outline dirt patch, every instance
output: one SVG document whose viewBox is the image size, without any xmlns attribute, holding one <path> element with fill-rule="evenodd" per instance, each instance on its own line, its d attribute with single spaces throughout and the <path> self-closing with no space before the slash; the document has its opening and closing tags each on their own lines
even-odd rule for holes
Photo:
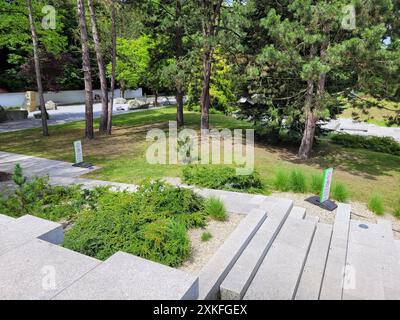
<svg viewBox="0 0 400 320">
<path fill-rule="evenodd" d="M 336 214 L 336 210 L 332 212 L 327 211 L 320 208 L 303 200 L 313 195 L 309 194 L 283 193 L 273 193 L 272 196 L 290 199 L 294 201 L 294 205 L 301 207 L 306 208 L 307 215 L 320 217 L 320 222 L 331 224 L 333 224 Z M 400 239 L 400 220 L 390 214 L 386 214 L 382 216 L 378 216 L 369 210 L 366 205 L 359 202 L 350 202 L 352 215 L 351 217 L 352 219 L 365 221 L 373 223 L 377 223 L 377 219 L 385 219 L 391 221 L 393 227 L 394 235 L 395 239 Z"/>
<path fill-rule="evenodd" d="M 193 229 L 189 231 L 189 236 L 191 244 L 191 255 L 190 259 L 177 269 L 196 275 L 207 263 L 242 220 L 246 215 L 234 214 L 230 214 L 228 221 L 223 222 L 210 219 L 206 228 L 200 229 Z M 213 236 L 210 240 L 203 242 L 201 239 L 203 232 L 209 232 Z"/>
</svg>

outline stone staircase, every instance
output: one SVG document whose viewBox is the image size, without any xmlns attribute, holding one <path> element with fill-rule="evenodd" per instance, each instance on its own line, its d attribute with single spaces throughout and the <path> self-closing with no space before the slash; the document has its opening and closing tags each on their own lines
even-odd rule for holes
<svg viewBox="0 0 400 320">
<path fill-rule="evenodd" d="M 198 275 L 194 276 L 120 251 L 103 262 L 62 247 L 63 231 L 59 224 L 28 215 L 15 219 L 0 214 L 0 299 L 196 299 L 203 300 L 220 298 L 224 300 L 255 299 L 287 299 L 306 300 L 329 299 L 400 299 L 400 241 L 393 238 L 392 225 L 387 221 L 379 219 L 377 224 L 351 219 L 351 209 L 349 205 L 339 204 L 333 225 L 321 223 L 317 218 L 307 215 L 305 208 L 294 207 L 292 200 L 206 189 L 195 189 L 200 195 L 220 197 L 230 211 L 246 215 L 242 221 Z"/>
</svg>

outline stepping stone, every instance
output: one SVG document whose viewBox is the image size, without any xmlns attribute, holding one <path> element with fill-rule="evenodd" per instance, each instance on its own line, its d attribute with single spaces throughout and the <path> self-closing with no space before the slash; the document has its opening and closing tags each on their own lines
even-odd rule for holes
<svg viewBox="0 0 400 320">
<path fill-rule="evenodd" d="M 289 216 L 292 218 L 304 219 L 306 214 L 306 209 L 301 207 L 293 207 L 293 209 L 291 211 Z"/>
<path fill-rule="evenodd" d="M 118 252 L 85 275 L 69 287 L 56 296 L 55 299 L 60 300 L 166 300 L 175 300 L 196 299 L 198 295 L 198 278 L 176 269 L 172 268 L 122 252 Z"/>
<path fill-rule="evenodd" d="M 41 299 L 50 299 L 98 265 L 101 261 L 89 257 L 39 239 L 35 239 L 13 250 L 8 252 L 0 257 L 0 299 L 4 300 L 13 299 L 24 300 Z"/>
<path fill-rule="evenodd" d="M 333 229 L 332 225 L 322 223 L 318 223 L 315 235 L 304 268 L 296 295 L 296 300 L 318 300 L 322 283 L 330 243 Z"/>
<path fill-rule="evenodd" d="M 63 240 L 63 229 L 60 224 L 29 215 L 26 215 L 4 225 L 0 225 L 0 256 L 36 238 L 39 238 L 54 244 L 60 244 Z"/>
<path fill-rule="evenodd" d="M 268 216 L 249 243 L 221 285 L 221 299 L 226 300 L 238 300 L 242 299 L 263 260 L 274 240 L 289 214 L 290 210 L 292 209 L 293 203 L 284 202 L 283 204 L 276 202 L 274 205 L 273 203 L 268 211 Z"/>
<path fill-rule="evenodd" d="M 290 300 L 294 298 L 295 293 L 312 241 L 315 231 L 317 225 L 313 222 L 289 217 L 284 224 L 281 230 L 272 245 L 248 289 L 244 297 L 245 300 Z"/>
<path fill-rule="evenodd" d="M 351 212 L 351 206 L 347 204 L 343 204 L 339 203 L 333 227 L 332 237 L 328 255 L 326 267 L 320 295 L 320 300 L 342 300 L 342 293 L 347 251 L 349 228 Z"/>
<path fill-rule="evenodd" d="M 383 300 L 385 296 L 384 294 L 382 258 L 381 251 L 381 236 L 377 233 L 377 224 L 372 224 L 357 220 L 351 220 L 350 225 L 348 246 L 346 267 L 346 271 L 343 288 L 343 300 Z"/>
<path fill-rule="evenodd" d="M 219 298 L 220 288 L 221 284 L 236 262 L 248 244 L 267 217 L 267 211 L 258 209 L 253 209 L 240 223 L 207 264 L 201 271 L 199 275 L 199 300 L 207 300 Z"/>
<path fill-rule="evenodd" d="M 3 225 L 5 225 L 15 220 L 16 219 L 9 216 L 0 214 L 0 226 Z"/>
</svg>

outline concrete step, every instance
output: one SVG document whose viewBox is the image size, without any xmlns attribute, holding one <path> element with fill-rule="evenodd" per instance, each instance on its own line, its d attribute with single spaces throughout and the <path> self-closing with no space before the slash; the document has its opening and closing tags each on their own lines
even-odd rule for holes
<svg viewBox="0 0 400 320">
<path fill-rule="evenodd" d="M 297 288 L 316 228 L 316 224 L 311 221 L 297 219 L 289 217 L 286 221 L 267 254 L 255 276 L 246 293 L 243 299 L 250 300 L 289 300 L 293 299 Z"/>
<path fill-rule="evenodd" d="M 342 300 L 342 295 L 343 283 L 345 267 L 346 263 L 347 247 L 349 231 L 349 227 L 351 214 L 351 206 L 347 204 L 342 204 L 340 203 L 336 212 L 336 216 L 334 221 L 332 237 L 330 245 L 320 296 L 320 300 Z"/>
<path fill-rule="evenodd" d="M 332 225 L 322 223 L 318 223 L 315 235 L 304 268 L 296 295 L 295 300 L 318 300 L 321 288 L 324 273 L 328 254 L 329 247 L 332 235 Z"/>
<path fill-rule="evenodd" d="M 0 256 L 5 253 L 18 247 L 36 238 L 39 238 L 54 244 L 59 244 L 63 242 L 63 229 L 61 225 L 53 222 L 29 215 L 25 215 L 11 222 L 4 225 L 0 225 Z"/>
<path fill-rule="evenodd" d="M 201 271 L 199 275 L 199 300 L 215 299 L 219 298 L 221 284 L 254 235 L 267 217 L 267 210 L 253 209 L 240 223 L 237 227 Z"/>
<path fill-rule="evenodd" d="M 19 299 L 17 300 L 50 299 L 98 265 L 100 261 L 83 255 L 39 239 L 34 239 L 0 256 L 0 300 Z"/>
<path fill-rule="evenodd" d="M 169 300 L 196 299 L 198 295 L 198 278 L 176 269 L 169 267 L 122 252 L 118 252 L 89 272 L 55 297 L 58 300 Z"/>
<path fill-rule="evenodd" d="M 0 226 L 3 225 L 5 225 L 15 220 L 16 219 L 9 216 L 1 214 L 0 215 Z"/>
<path fill-rule="evenodd" d="M 295 206 L 291 211 L 289 216 L 293 218 L 304 219 L 306 215 L 306 209 L 304 208 Z"/>
<path fill-rule="evenodd" d="M 270 206 L 268 213 L 268 217 L 258 230 L 233 267 L 221 285 L 221 299 L 226 300 L 241 300 L 254 277 L 265 256 L 280 230 L 293 206 L 293 202 L 278 202 Z"/>
<path fill-rule="evenodd" d="M 384 263 L 382 255 L 382 239 L 377 229 L 377 225 L 363 221 L 355 220 L 351 220 L 350 225 L 347 256 L 346 263 L 346 269 L 343 288 L 343 300 L 383 300 L 385 296 L 384 291 L 384 282 L 383 278 L 384 274 L 383 265 Z"/>
</svg>

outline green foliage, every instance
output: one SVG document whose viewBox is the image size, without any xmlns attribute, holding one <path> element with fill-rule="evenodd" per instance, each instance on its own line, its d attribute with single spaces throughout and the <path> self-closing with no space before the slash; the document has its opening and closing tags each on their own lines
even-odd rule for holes
<svg viewBox="0 0 400 320">
<path fill-rule="evenodd" d="M 273 185 L 274 184 L 275 189 L 279 190 L 284 192 L 289 190 L 290 186 L 290 179 L 287 173 L 288 172 L 283 169 L 278 169 L 276 172 L 274 181 Z"/>
<path fill-rule="evenodd" d="M 212 234 L 209 232 L 203 232 L 201 238 L 202 241 L 205 242 L 209 241 L 212 238 Z"/>
<path fill-rule="evenodd" d="M 306 180 L 304 174 L 299 170 L 293 170 L 290 175 L 290 189 L 295 192 L 300 193 L 305 193 L 307 190 Z"/>
<path fill-rule="evenodd" d="M 348 191 L 344 184 L 340 183 L 336 183 L 333 188 L 333 198 L 338 201 L 341 202 L 345 202 L 348 200 L 349 196 Z"/>
<path fill-rule="evenodd" d="M 335 143 L 350 148 L 363 148 L 374 151 L 396 155 L 400 155 L 400 145 L 397 141 L 390 137 L 363 136 L 358 135 L 342 134 L 335 134 L 331 136 L 331 140 Z"/>
<path fill-rule="evenodd" d="M 158 181 L 143 183 L 135 193 L 123 192 L 108 192 L 99 197 L 95 210 L 86 210 L 80 215 L 72 229 L 66 232 L 64 246 L 71 249 L 103 260 L 120 250 L 171 266 L 178 266 L 189 257 L 190 248 L 187 230 L 193 227 L 205 227 L 207 214 L 203 208 L 203 200 L 189 189 L 176 188 Z"/>
<path fill-rule="evenodd" d="M 311 178 L 311 183 L 310 188 L 312 193 L 316 194 L 320 194 L 322 186 L 323 181 L 321 176 L 319 175 L 313 175 Z"/>
<path fill-rule="evenodd" d="M 400 208 L 397 208 L 394 212 L 394 214 L 393 214 L 396 218 L 400 219 Z"/>
<path fill-rule="evenodd" d="M 8 197 L 0 198 L 0 212 L 13 217 L 19 217 L 23 215 L 28 214 L 55 221 L 59 221 L 61 219 L 72 220 L 84 209 L 94 207 L 97 199 L 102 193 L 106 192 L 106 188 L 99 188 L 92 190 L 81 190 L 79 186 L 53 186 L 48 183 L 48 177 L 34 178 L 28 181 L 24 176 L 20 166 L 16 165 L 12 178 L 16 186 L 15 191 Z"/>
<path fill-rule="evenodd" d="M 223 221 L 227 220 L 228 215 L 227 214 L 224 204 L 219 198 L 213 197 L 211 197 L 207 199 L 206 198 L 204 211 L 211 217 L 216 220 Z"/>
<path fill-rule="evenodd" d="M 384 213 L 384 207 L 382 199 L 378 194 L 373 194 L 369 200 L 368 203 L 368 209 L 378 215 L 383 215 Z"/>
<path fill-rule="evenodd" d="M 249 175 L 237 175 L 235 169 L 230 167 L 211 165 L 191 165 L 183 167 L 183 181 L 189 184 L 214 189 L 234 190 L 253 191 L 263 188 L 263 185 L 258 173 L 254 172 Z"/>
</svg>

